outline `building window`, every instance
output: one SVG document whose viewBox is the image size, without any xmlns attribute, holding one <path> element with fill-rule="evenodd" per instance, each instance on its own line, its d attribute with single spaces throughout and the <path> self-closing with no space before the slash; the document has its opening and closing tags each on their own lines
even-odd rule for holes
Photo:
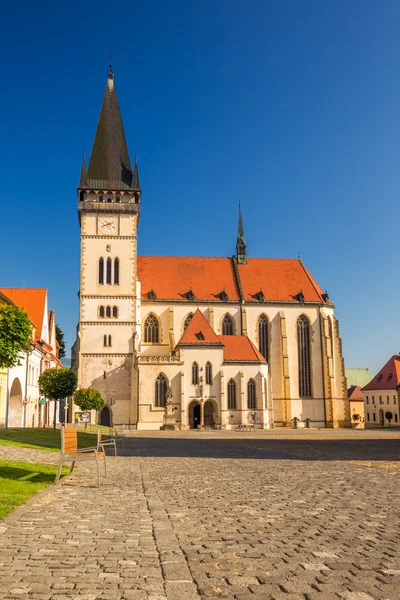
<svg viewBox="0 0 400 600">
<path fill-rule="evenodd" d="M 233 321 L 232 317 L 228 314 L 226 314 L 223 319 L 222 322 L 222 335 L 233 335 L 234 333 Z"/>
<path fill-rule="evenodd" d="M 103 195 L 99 195 L 98 197 L 98 201 L 101 202 L 103 202 Z"/>
<path fill-rule="evenodd" d="M 112 307 L 108 306 L 106 308 L 106 316 L 107 318 L 111 318 L 111 308 Z"/>
<path fill-rule="evenodd" d="M 205 370 L 206 372 L 206 384 L 212 385 L 212 366 L 210 362 L 208 362 L 207 361 Z"/>
<path fill-rule="evenodd" d="M 375 398 L 373 394 L 372 397 L 372 405 L 375 405 Z"/>
<path fill-rule="evenodd" d="M 394 414 L 394 419 L 397 424 L 398 421 L 398 415 L 396 414 Z"/>
<path fill-rule="evenodd" d="M 193 317 L 194 316 L 193 313 L 189 313 L 185 319 L 184 322 L 184 327 L 183 325 L 184 331 L 185 331 Z"/>
<path fill-rule="evenodd" d="M 107 259 L 106 270 L 106 283 L 111 285 L 112 281 L 111 273 L 112 269 L 112 263 L 111 258 L 109 258 Z"/>
<path fill-rule="evenodd" d="M 366 399 L 366 403 L 368 406 L 369 402 L 369 397 L 367 394 Z"/>
<path fill-rule="evenodd" d="M 150 314 L 146 319 L 144 326 L 144 343 L 159 343 L 159 324 L 158 320 L 154 314 Z"/>
<path fill-rule="evenodd" d="M 393 404 L 395 404 L 396 406 L 397 402 L 397 397 L 394 393 L 393 398 Z"/>
<path fill-rule="evenodd" d="M 235 380 L 231 379 L 228 383 L 228 409 L 236 409 L 236 385 Z"/>
<path fill-rule="evenodd" d="M 382 396 L 380 394 L 379 397 L 379 404 L 383 404 Z"/>
<path fill-rule="evenodd" d="M 98 276 L 99 284 L 104 284 L 104 259 L 101 257 L 99 260 L 99 269 Z"/>
<path fill-rule="evenodd" d="M 297 325 L 298 349 L 298 366 L 299 388 L 299 397 L 312 397 L 311 388 L 311 363 L 310 340 L 310 324 L 308 319 L 304 314 L 298 318 Z"/>
<path fill-rule="evenodd" d="M 115 200 L 118 204 L 120 201 L 120 196 L 116 196 L 115 199 Z"/>
<path fill-rule="evenodd" d="M 254 380 L 250 379 L 248 382 L 248 409 L 255 409 L 256 407 L 256 385 Z"/>
<path fill-rule="evenodd" d="M 119 258 L 115 258 L 114 261 L 114 283 L 115 285 L 119 285 Z"/>
<path fill-rule="evenodd" d="M 112 345 L 112 337 L 110 334 L 108 337 L 108 346 L 111 347 Z"/>
<path fill-rule="evenodd" d="M 259 317 L 258 324 L 259 349 L 266 361 L 268 361 L 268 349 L 269 344 L 268 343 L 269 339 L 268 322 L 267 316 L 263 314 Z"/>
<path fill-rule="evenodd" d="M 118 318 L 118 307 L 114 306 L 112 310 L 112 314 L 113 318 Z"/>
<path fill-rule="evenodd" d="M 368 411 L 367 416 L 367 421 L 370 421 L 370 415 Z"/>
<path fill-rule="evenodd" d="M 387 404 L 390 404 L 390 397 L 388 394 L 386 398 Z"/>
<path fill-rule="evenodd" d="M 376 421 L 376 417 L 375 413 L 372 414 L 373 418 L 374 423 Z"/>
<path fill-rule="evenodd" d="M 166 404 L 167 381 L 166 378 L 162 373 L 156 378 L 155 387 L 155 407 L 164 407 Z"/>
<path fill-rule="evenodd" d="M 100 318 L 104 318 L 105 314 L 105 311 L 104 306 L 100 306 L 99 309 L 99 316 Z"/>
<path fill-rule="evenodd" d="M 107 347 L 107 335 L 104 335 L 103 342 L 104 347 Z"/>
<path fill-rule="evenodd" d="M 198 375 L 199 371 L 198 364 L 197 362 L 194 362 L 192 366 L 192 384 L 197 385 L 199 381 L 198 379 Z"/>
<path fill-rule="evenodd" d="M 111 197 L 107 197 L 107 202 L 110 203 L 112 202 L 112 198 Z"/>
</svg>

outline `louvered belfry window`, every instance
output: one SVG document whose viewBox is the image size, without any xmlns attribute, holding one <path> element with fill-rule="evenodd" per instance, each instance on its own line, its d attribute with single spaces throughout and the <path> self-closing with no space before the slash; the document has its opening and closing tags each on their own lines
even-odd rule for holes
<svg viewBox="0 0 400 600">
<path fill-rule="evenodd" d="M 145 320 L 144 329 L 144 343 L 159 343 L 159 322 L 154 314 L 150 314 Z"/>
<path fill-rule="evenodd" d="M 114 261 L 114 283 L 115 285 L 119 285 L 119 258 L 115 258 Z"/>
<path fill-rule="evenodd" d="M 251 378 L 248 382 L 248 409 L 255 409 L 256 407 L 256 385 L 254 380 Z"/>
<path fill-rule="evenodd" d="M 231 379 L 228 383 L 228 409 L 236 409 L 236 385 L 235 380 Z"/>
<path fill-rule="evenodd" d="M 112 273 L 112 263 L 111 258 L 109 258 L 107 259 L 106 268 L 106 282 L 107 284 L 111 284 L 112 282 L 111 271 Z"/>
<path fill-rule="evenodd" d="M 259 349 L 261 353 L 264 357 L 267 362 L 269 358 L 269 323 L 267 318 L 264 314 L 259 317 L 258 326 L 259 345 Z"/>
<path fill-rule="evenodd" d="M 232 317 L 228 314 L 226 314 L 223 319 L 222 324 L 222 335 L 233 335 L 233 321 Z"/>
<path fill-rule="evenodd" d="M 101 257 L 99 260 L 99 271 L 98 276 L 99 274 L 98 281 L 99 279 L 99 284 L 104 284 L 104 259 Z"/>
<path fill-rule="evenodd" d="M 156 380 L 155 385 L 155 407 L 164 407 L 166 404 L 167 381 L 166 377 L 162 373 L 161 372 Z"/>
<path fill-rule="evenodd" d="M 297 325 L 298 349 L 298 365 L 299 387 L 299 397 L 312 397 L 311 382 L 311 350 L 310 343 L 311 339 L 310 332 L 310 324 L 308 319 L 304 314 L 298 318 Z"/>
</svg>

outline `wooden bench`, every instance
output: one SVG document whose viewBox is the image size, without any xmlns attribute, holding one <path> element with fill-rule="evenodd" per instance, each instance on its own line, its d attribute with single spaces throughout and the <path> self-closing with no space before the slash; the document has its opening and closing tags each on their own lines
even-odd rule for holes
<svg viewBox="0 0 400 600">
<path fill-rule="evenodd" d="M 76 462 L 83 460 L 96 460 L 98 487 L 100 484 L 100 475 L 99 458 L 104 458 L 105 477 L 106 475 L 106 456 L 104 451 L 99 451 L 99 447 L 78 448 L 77 431 L 74 427 L 61 427 L 61 447 L 59 468 L 54 483 L 58 485 L 63 465 L 65 461 L 72 461 L 70 472 L 70 475 L 72 473 Z"/>
<path fill-rule="evenodd" d="M 114 455 L 117 456 L 116 437 L 116 433 L 114 429 L 112 434 L 108 437 L 104 439 L 102 433 L 102 432 L 99 428 L 97 431 L 97 450 L 104 453 L 105 455 L 105 447 L 108 446 L 112 446 L 114 449 Z"/>
</svg>

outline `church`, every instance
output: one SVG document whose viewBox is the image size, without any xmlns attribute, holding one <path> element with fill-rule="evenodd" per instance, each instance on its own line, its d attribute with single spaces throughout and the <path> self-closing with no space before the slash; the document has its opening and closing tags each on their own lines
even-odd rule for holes
<svg viewBox="0 0 400 600">
<path fill-rule="evenodd" d="M 235 253 L 232 257 L 138 256 L 137 249 L 141 194 L 137 161 L 131 164 L 118 102 L 113 71 L 110 67 L 89 165 L 83 159 L 78 190 L 78 211 L 80 226 L 80 282 L 77 338 L 72 350 L 72 367 L 77 373 L 79 386 L 99 389 L 107 403 L 99 417 L 101 424 L 123 425 L 143 430 L 206 428 L 227 429 L 289 427 L 293 425 L 317 427 L 350 427 L 350 416 L 339 327 L 332 302 L 299 259 L 252 258 L 248 256 L 240 209 Z"/>
</svg>

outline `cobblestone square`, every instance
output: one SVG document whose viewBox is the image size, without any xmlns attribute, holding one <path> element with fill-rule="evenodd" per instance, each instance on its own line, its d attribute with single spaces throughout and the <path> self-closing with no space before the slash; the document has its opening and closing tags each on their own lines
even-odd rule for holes
<svg viewBox="0 0 400 600">
<path fill-rule="evenodd" d="M 314 600 L 397 600 L 400 596 L 399 524 L 400 432 L 395 429 L 375 431 L 274 431 L 255 433 L 201 432 L 127 432 L 119 445 L 119 457 L 109 457 L 109 477 L 96 489 L 93 465 L 87 463 L 59 486 L 52 486 L 0 522 L 0 599 L 66 599 L 189 600 L 195 598 Z M 58 456 L 47 452 L 0 446 L 0 458 L 54 463 Z"/>
</svg>

